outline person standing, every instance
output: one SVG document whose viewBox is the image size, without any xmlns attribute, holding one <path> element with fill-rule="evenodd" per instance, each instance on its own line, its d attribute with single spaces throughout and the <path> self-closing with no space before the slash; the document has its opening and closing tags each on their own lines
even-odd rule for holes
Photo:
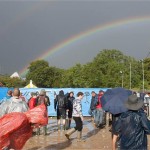
<svg viewBox="0 0 150 150">
<path fill-rule="evenodd" d="M 48 107 L 50 105 L 50 101 L 48 96 L 46 96 L 46 91 L 43 89 L 41 89 L 39 96 L 37 98 L 37 106 L 43 104 L 46 106 L 47 109 L 47 105 Z M 47 125 L 43 127 L 44 135 L 47 135 Z M 37 128 L 37 135 L 40 135 L 40 128 Z M 46 110 L 48 111 L 48 109 Z M 48 113 L 49 112 L 47 112 L 47 113 Z"/>
<path fill-rule="evenodd" d="M 69 109 L 68 113 L 69 123 L 69 129 L 70 127 L 72 118 L 73 108 L 73 100 L 75 99 L 74 94 L 75 93 L 71 92 L 69 93 L 68 102 L 68 111 Z"/>
<path fill-rule="evenodd" d="M 68 130 L 65 134 L 66 137 L 69 141 L 70 139 L 70 135 L 74 133 L 76 130 L 77 132 L 77 141 L 84 141 L 82 138 L 83 121 L 83 117 L 82 110 L 81 99 L 82 101 L 84 94 L 82 92 L 78 92 L 77 95 L 77 97 L 78 98 L 74 99 L 73 104 L 73 118 L 75 122 L 76 126 L 75 127 Z"/>
<path fill-rule="evenodd" d="M 115 123 L 113 129 L 113 150 L 116 150 L 116 145 L 117 139 L 118 139 L 120 147 L 121 150 L 147 150 L 147 134 L 150 134 L 150 122 L 147 118 L 145 113 L 142 108 L 144 104 L 143 100 L 137 97 L 137 95 L 133 95 L 129 96 L 127 101 L 125 104 L 128 109 L 128 111 L 121 114 L 117 121 Z"/>
<path fill-rule="evenodd" d="M 23 99 L 19 98 L 20 94 L 20 90 L 17 88 L 16 87 L 13 91 L 12 95 L 13 95 L 8 102 L 7 100 L 6 102 L 1 104 L 0 107 L 0 117 L 1 117 L 6 114 L 13 112 L 25 112 L 29 110 L 27 109 L 29 109 L 27 104 L 25 104 L 27 103 L 21 100 Z"/>
<path fill-rule="evenodd" d="M 144 96 L 144 101 L 145 111 L 148 117 L 149 120 L 150 118 L 150 92 L 149 91 L 145 93 L 147 94 Z"/>
<path fill-rule="evenodd" d="M 96 106 L 95 112 L 94 115 L 95 113 L 94 121 L 97 128 L 104 126 L 103 125 L 103 120 L 104 110 L 102 109 L 101 100 L 102 95 L 103 97 L 104 91 L 100 90 L 98 96 L 98 100 Z"/>
<path fill-rule="evenodd" d="M 95 114 L 96 104 L 98 100 L 98 95 L 94 92 L 96 91 L 93 91 L 91 92 L 92 96 L 90 106 L 89 113 L 93 119 L 95 116 Z M 95 120 L 95 119 L 94 118 L 94 120 Z"/>
<path fill-rule="evenodd" d="M 28 102 L 28 105 L 30 109 L 34 109 L 32 108 L 36 107 L 37 98 L 37 94 L 33 92 L 30 94 L 32 95 Z"/>
<path fill-rule="evenodd" d="M 20 92 L 20 94 L 19 98 L 21 98 L 23 102 L 24 100 L 27 104 L 27 101 L 25 97 L 25 95 L 24 97 L 22 92 Z"/>
<path fill-rule="evenodd" d="M 8 90 L 6 96 L 0 101 L 0 105 L 1 104 L 6 101 L 7 101 L 8 99 L 9 101 L 12 96 L 12 90 Z"/>
<path fill-rule="evenodd" d="M 10 99 L 12 96 L 12 92 L 13 94 L 12 90 L 8 90 L 7 92 L 6 99 Z"/>
<path fill-rule="evenodd" d="M 45 95 L 46 100 L 45 98 L 46 101 L 45 102 L 46 106 L 50 106 L 51 102 L 50 104 L 50 100 L 49 96 L 46 95 L 46 93 L 45 89 L 41 89 L 41 93 L 42 91 Z"/>
<path fill-rule="evenodd" d="M 66 128 L 65 126 L 66 118 L 66 111 L 68 111 L 68 105 L 67 98 L 64 94 L 64 91 L 62 90 L 60 91 L 59 92 L 59 93 L 54 100 L 54 108 L 56 112 L 57 110 L 57 119 L 58 131 L 60 131 L 61 127 L 61 117 L 63 120 L 62 122 L 63 126 L 63 130 L 67 129 Z"/>
</svg>

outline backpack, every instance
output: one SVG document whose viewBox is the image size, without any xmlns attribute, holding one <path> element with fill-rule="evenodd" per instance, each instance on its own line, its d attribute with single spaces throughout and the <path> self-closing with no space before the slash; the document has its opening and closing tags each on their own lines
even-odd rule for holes
<svg viewBox="0 0 150 150">
<path fill-rule="evenodd" d="M 50 100 L 50 99 L 46 94 L 45 98 L 45 102 L 46 106 L 50 106 L 51 105 Z"/>
<path fill-rule="evenodd" d="M 65 96 L 59 96 L 58 94 L 58 107 L 61 108 L 65 108 Z"/>
<path fill-rule="evenodd" d="M 37 99 L 36 105 L 39 106 L 37 105 L 45 104 L 46 106 L 45 101 L 45 96 L 39 96 Z"/>
</svg>

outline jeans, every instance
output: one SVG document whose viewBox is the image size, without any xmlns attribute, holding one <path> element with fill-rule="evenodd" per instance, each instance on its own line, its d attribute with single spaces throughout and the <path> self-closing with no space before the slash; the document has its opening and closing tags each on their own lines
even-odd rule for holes
<svg viewBox="0 0 150 150">
<path fill-rule="evenodd" d="M 92 110 L 90 108 L 88 112 L 91 117 L 94 117 L 95 111 L 96 110 Z"/>
<path fill-rule="evenodd" d="M 96 108 L 94 112 L 94 117 L 96 126 L 98 126 L 102 124 L 103 119 L 103 115 L 104 113 L 102 108 Z"/>
</svg>

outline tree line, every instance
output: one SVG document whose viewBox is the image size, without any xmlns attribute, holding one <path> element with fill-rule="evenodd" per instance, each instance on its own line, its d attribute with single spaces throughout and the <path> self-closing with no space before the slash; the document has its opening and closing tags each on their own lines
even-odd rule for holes
<svg viewBox="0 0 150 150">
<path fill-rule="evenodd" d="M 11 79 L 7 76 L 3 77 L 0 77 L 1 82 L 8 87 L 23 87 L 28 84 L 31 79 L 37 87 L 44 88 L 60 88 L 64 87 L 69 88 L 69 87 L 76 88 L 95 88 L 99 87 L 103 88 L 105 87 L 107 88 L 120 87 L 122 86 L 129 89 L 129 88 L 134 89 L 139 89 L 139 90 L 143 88 L 143 76 L 144 78 L 144 88 L 148 90 L 150 83 L 150 58 L 146 58 L 141 62 L 132 57 L 124 55 L 121 51 L 113 49 L 109 50 L 110 49 L 104 49 L 98 53 L 96 57 L 90 62 L 83 65 L 79 63 L 68 69 L 61 69 L 56 67 L 50 66 L 48 62 L 44 60 L 38 60 L 31 62 L 28 68 L 28 71 L 26 75 L 26 80 L 22 81 L 21 79 Z"/>
</svg>

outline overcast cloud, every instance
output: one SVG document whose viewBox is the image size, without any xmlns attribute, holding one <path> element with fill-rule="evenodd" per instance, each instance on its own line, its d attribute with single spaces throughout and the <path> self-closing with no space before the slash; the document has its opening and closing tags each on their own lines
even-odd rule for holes
<svg viewBox="0 0 150 150">
<path fill-rule="evenodd" d="M 0 1 L 0 53 L 1 51 L 0 60 L 0 73 L 3 74 L 7 73 L 11 74 L 16 71 L 18 72 L 34 60 L 39 57 L 49 49 L 57 45 L 63 41 L 83 32 L 87 31 L 98 26 L 119 20 L 123 20 L 129 18 L 134 18 L 136 17 L 141 18 L 145 16 L 150 16 L 150 1 L 116 1 L 103 1 L 99 0 L 95 1 L 78 1 L 74 0 L 58 1 Z M 146 57 L 150 51 L 150 19 L 146 21 L 129 24 L 125 26 L 121 26 L 93 34 L 92 35 L 77 41 L 63 48 L 49 56 L 47 59 L 50 65 L 62 68 L 68 68 L 78 63 L 86 63 L 92 60 L 100 50 L 107 49 L 117 49 L 121 51 L 125 54 L 136 58 L 137 59 L 142 59 Z"/>
</svg>

